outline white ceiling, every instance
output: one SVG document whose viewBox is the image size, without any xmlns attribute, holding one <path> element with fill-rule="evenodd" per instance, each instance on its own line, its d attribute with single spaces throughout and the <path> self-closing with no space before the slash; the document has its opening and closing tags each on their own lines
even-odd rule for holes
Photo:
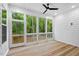
<svg viewBox="0 0 79 59">
<path fill-rule="evenodd" d="M 61 13 L 69 10 L 74 9 L 72 8 L 73 4 L 75 7 L 79 7 L 79 3 L 50 3 L 50 7 L 56 7 L 60 9 L 56 11 L 52 10 L 48 10 L 45 14 L 48 14 L 53 16 L 53 15 Z M 25 8 L 39 12 L 43 13 L 45 10 L 45 8 L 41 5 L 44 3 L 14 3 L 11 5 L 15 5 L 20 7 Z M 45 2 L 45 4 L 46 4 L 46 3 Z"/>
</svg>

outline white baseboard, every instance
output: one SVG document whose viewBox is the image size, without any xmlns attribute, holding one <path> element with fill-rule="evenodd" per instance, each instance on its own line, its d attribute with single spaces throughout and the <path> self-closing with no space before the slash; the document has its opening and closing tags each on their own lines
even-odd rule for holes
<svg viewBox="0 0 79 59">
<path fill-rule="evenodd" d="M 58 41 L 71 45 L 78 47 L 79 47 L 79 45 L 69 42 L 62 40 L 55 40 Z"/>
</svg>

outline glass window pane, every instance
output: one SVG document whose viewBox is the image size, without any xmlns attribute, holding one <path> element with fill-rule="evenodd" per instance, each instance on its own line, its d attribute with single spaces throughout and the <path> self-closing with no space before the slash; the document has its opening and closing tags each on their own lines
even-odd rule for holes
<svg viewBox="0 0 79 59">
<path fill-rule="evenodd" d="M 52 33 L 48 33 L 47 36 L 48 39 L 52 39 Z"/>
<path fill-rule="evenodd" d="M 26 16 L 26 20 L 27 24 L 26 22 L 27 26 L 27 28 L 26 26 L 27 30 L 27 33 L 36 33 L 36 18 L 37 17 L 28 15 Z M 33 35 L 35 34 L 31 35 L 27 35 L 27 41 L 26 39 L 27 43 L 36 41 L 37 39 L 37 35 Z"/>
<path fill-rule="evenodd" d="M 24 35 L 23 37 L 24 33 L 24 22 L 19 22 L 13 21 L 12 24 L 12 32 L 14 36 L 13 37 L 12 42 L 13 44 L 20 43 L 24 42 Z"/>
<path fill-rule="evenodd" d="M 32 23 L 33 27 L 32 26 L 33 29 L 33 33 L 36 33 L 36 17 L 34 16 L 32 16 L 32 21 L 33 25 Z"/>
<path fill-rule="evenodd" d="M 2 12 L 2 23 L 5 24 L 6 24 L 7 12 L 7 11 L 3 9 Z"/>
<path fill-rule="evenodd" d="M 27 35 L 27 43 L 32 42 L 38 41 L 37 40 L 37 35 Z"/>
<path fill-rule="evenodd" d="M 5 24 L 6 24 L 6 18 L 2 18 L 2 23 Z"/>
<path fill-rule="evenodd" d="M 13 21 L 12 21 L 12 31 L 13 37 L 12 42 L 13 44 L 22 43 L 24 42 L 24 22 L 17 21 Z M 15 12 L 13 12 L 12 15 L 13 20 L 15 19 L 16 20 L 24 20 L 24 14 Z"/>
<path fill-rule="evenodd" d="M 26 17 L 27 27 L 27 33 L 35 33 L 36 31 L 36 17 L 35 16 L 31 16 L 27 15 Z"/>
<path fill-rule="evenodd" d="M 45 32 L 45 19 L 43 18 L 39 18 L 39 32 Z"/>
<path fill-rule="evenodd" d="M 12 30 L 13 34 L 24 34 L 24 23 L 22 22 L 17 22 L 13 21 L 12 24 Z"/>
<path fill-rule="evenodd" d="M 27 35 L 27 42 L 32 42 L 33 41 L 32 38 L 33 40 L 32 35 Z"/>
<path fill-rule="evenodd" d="M 24 20 L 24 14 L 15 12 L 14 13 L 13 11 L 12 16 L 13 19 Z"/>
<path fill-rule="evenodd" d="M 6 36 L 6 30 L 7 32 L 6 27 L 7 26 L 2 25 L 2 43 L 4 43 L 5 42 L 7 37 Z"/>
<path fill-rule="evenodd" d="M 12 42 L 13 44 L 20 43 L 24 42 L 24 36 L 13 36 Z"/>
<path fill-rule="evenodd" d="M 27 15 L 26 17 L 27 19 L 26 18 L 27 26 L 27 33 L 32 33 L 33 32 L 32 29 L 32 16 Z"/>
<path fill-rule="evenodd" d="M 42 40 L 46 39 L 46 34 L 39 34 L 38 36 L 38 40 Z"/>
<path fill-rule="evenodd" d="M 7 11 L 6 10 L 2 10 L 2 18 L 7 18 Z"/>
<path fill-rule="evenodd" d="M 47 32 L 52 32 L 52 20 L 48 19 L 47 22 Z"/>
</svg>

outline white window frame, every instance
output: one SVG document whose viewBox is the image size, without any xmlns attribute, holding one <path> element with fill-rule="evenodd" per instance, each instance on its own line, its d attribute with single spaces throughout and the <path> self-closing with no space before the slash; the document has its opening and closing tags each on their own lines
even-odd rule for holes
<svg viewBox="0 0 79 59">
<path fill-rule="evenodd" d="M 2 25 L 5 26 L 6 26 L 6 40 L 3 44 L 6 42 L 7 42 L 7 17 L 5 18 L 6 20 L 6 24 L 1 23 L 1 27 Z M 7 10 L 7 9 L 2 7 L 2 11 L 3 9 Z M 1 19 L 2 17 L 1 21 L 2 23 L 2 19 L 3 19 L 1 14 Z M 2 32 L 2 31 L 1 30 L 1 32 Z"/>
<path fill-rule="evenodd" d="M 25 28 L 26 28 L 26 45 L 33 44 L 33 43 L 36 43 L 38 39 L 38 37 L 37 40 L 33 42 L 27 42 L 27 35 L 36 35 L 37 38 L 37 17 L 35 16 L 36 17 L 36 33 L 27 33 L 27 22 L 25 24 L 26 25 Z M 33 16 L 34 15 L 26 14 L 26 15 Z M 26 17 L 26 16 L 25 16 Z M 27 19 L 27 18 L 26 18 Z M 33 18 L 32 19 L 33 19 Z M 25 20 L 26 21 L 26 20 Z"/>
<path fill-rule="evenodd" d="M 10 11 L 10 18 L 11 20 L 10 20 L 11 24 L 10 25 L 11 27 L 10 27 L 11 28 L 10 31 L 11 33 L 10 33 L 11 36 L 9 42 L 10 42 L 10 47 L 17 47 L 17 46 L 26 45 L 30 43 L 27 43 L 27 35 L 36 35 L 37 36 L 37 42 L 39 42 L 39 40 L 38 37 L 40 34 L 45 34 L 46 35 L 46 38 L 48 40 L 47 35 L 48 33 L 52 33 L 53 34 L 53 29 L 52 29 L 52 32 L 47 32 L 47 18 L 45 16 L 39 16 L 39 15 L 36 16 L 36 15 L 34 15 L 32 14 L 33 15 L 29 14 L 29 12 L 26 9 L 19 8 L 14 6 L 10 6 L 10 9 L 11 11 Z M 17 21 L 18 22 L 19 21 L 19 22 L 24 22 L 24 41 L 23 44 L 17 43 L 17 44 L 12 44 L 12 23 L 13 21 Z M 27 33 L 27 29 L 26 29 L 27 28 L 27 22 L 26 21 L 27 18 L 26 18 L 26 15 L 29 15 L 29 16 L 35 16 L 36 17 L 36 33 Z M 41 17 L 45 18 L 45 32 L 44 33 L 41 33 L 39 32 L 39 19 Z M 17 19 L 17 20 L 14 20 L 12 19 L 12 12 L 17 12 L 17 13 L 21 13 L 24 14 L 24 20 L 19 20 Z M 21 12 L 17 12 L 18 8 Z M 32 41 L 31 43 L 33 43 Z M 53 21 L 53 20 L 52 20 Z M 53 25 L 53 24 L 52 24 Z M 53 26 L 52 26 L 53 27 Z M 15 35 L 14 35 L 15 36 Z M 19 35 L 18 35 L 19 36 Z"/>
<path fill-rule="evenodd" d="M 52 38 L 47 38 L 49 37 L 46 38 L 50 40 L 51 39 L 53 40 L 53 19 L 49 18 L 48 17 L 47 20 L 48 22 L 48 18 L 49 19 L 52 21 L 52 32 L 47 32 L 47 36 L 48 34 L 52 34 Z"/>
<path fill-rule="evenodd" d="M 10 41 L 11 43 L 10 43 L 10 47 L 17 47 L 17 46 L 22 46 L 22 45 L 25 45 L 25 33 L 24 34 L 15 34 L 15 35 L 13 35 L 12 31 L 11 31 L 11 41 Z M 15 19 L 12 18 L 12 13 L 14 13 L 15 12 L 16 13 L 17 12 L 17 13 L 21 13 L 24 14 L 24 12 L 22 12 L 23 10 L 20 11 L 20 12 L 17 11 L 19 9 L 16 10 L 16 9 L 11 9 L 11 24 L 14 20 L 15 22 L 23 22 L 24 23 L 25 24 L 25 23 L 24 23 L 25 21 L 24 22 L 25 18 L 23 18 L 23 20 Z M 12 41 L 13 40 L 13 36 L 23 36 L 24 37 L 24 39 L 23 38 L 24 42 L 20 43 L 13 44 Z M 12 27 L 11 27 L 11 30 L 12 30 Z M 25 27 L 25 25 L 24 26 Z M 24 31 L 25 32 L 25 30 Z M 24 16 L 23 16 L 24 17 Z M 12 25 L 11 26 L 12 26 Z M 24 28 L 25 29 L 25 28 Z"/>
</svg>

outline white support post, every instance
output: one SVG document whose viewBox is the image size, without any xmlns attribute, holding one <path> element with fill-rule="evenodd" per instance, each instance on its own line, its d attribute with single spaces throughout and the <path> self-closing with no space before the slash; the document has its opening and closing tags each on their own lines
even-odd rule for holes
<svg viewBox="0 0 79 59">
<path fill-rule="evenodd" d="M 7 36 L 9 47 L 10 49 L 12 46 L 12 13 L 9 5 L 8 3 L 7 15 L 7 35 L 9 36 Z"/>
<path fill-rule="evenodd" d="M 37 41 L 38 41 L 39 29 L 39 17 L 37 17 L 36 24 L 37 27 L 36 28 L 37 32 L 36 30 L 37 36 Z"/>
<path fill-rule="evenodd" d="M 52 19 L 52 41 L 54 38 L 54 31 L 55 33 L 54 29 L 55 25 L 54 27 L 54 19 Z"/>
<path fill-rule="evenodd" d="M 27 36 L 26 35 L 27 31 L 26 27 L 27 25 L 26 18 L 26 14 L 24 12 L 24 43 L 26 46 L 27 42 Z"/>
<path fill-rule="evenodd" d="M 9 32 L 8 34 L 9 28 L 8 24 L 9 16 L 9 7 L 7 3 L 7 18 L 6 22 L 7 26 L 7 36 L 8 48 L 9 50 Z"/>
<path fill-rule="evenodd" d="M 47 18 L 46 21 L 46 38 L 48 41 L 47 36 Z"/>
</svg>

